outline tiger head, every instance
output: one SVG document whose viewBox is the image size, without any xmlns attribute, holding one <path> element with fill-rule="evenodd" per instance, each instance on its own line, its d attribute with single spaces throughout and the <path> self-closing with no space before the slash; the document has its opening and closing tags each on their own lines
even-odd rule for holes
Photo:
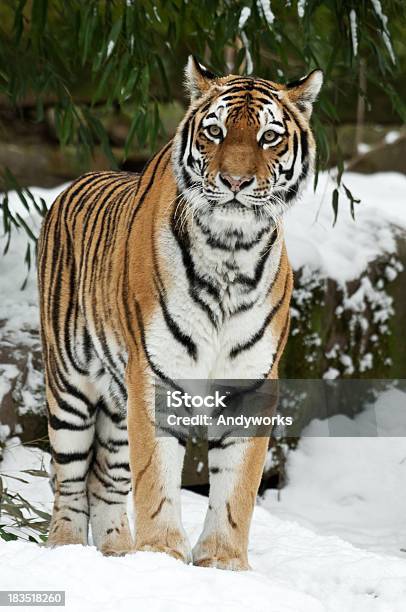
<svg viewBox="0 0 406 612">
<path fill-rule="evenodd" d="M 315 143 L 309 123 L 313 104 L 322 85 L 323 77 L 321 70 L 315 70 L 295 83 L 282 85 L 259 78 L 233 75 L 218 77 L 207 70 L 194 58 L 190 56 L 186 69 L 186 84 L 191 96 L 191 104 L 175 135 L 173 151 L 173 166 L 179 192 L 183 194 L 194 214 L 202 215 L 220 225 L 227 221 L 244 225 L 252 219 L 279 219 L 281 215 L 298 197 L 312 171 L 315 155 Z"/>
</svg>

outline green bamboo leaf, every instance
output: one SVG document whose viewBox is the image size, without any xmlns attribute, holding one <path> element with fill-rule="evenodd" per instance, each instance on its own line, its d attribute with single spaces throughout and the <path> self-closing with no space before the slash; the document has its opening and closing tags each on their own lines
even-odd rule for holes
<svg viewBox="0 0 406 612">
<path fill-rule="evenodd" d="M 44 469 L 29 469 L 27 470 L 21 470 L 22 472 L 33 476 L 44 477 L 48 478 L 49 476 L 48 472 Z"/>
<path fill-rule="evenodd" d="M 47 211 L 47 207 L 46 203 L 44 199 L 40 197 L 39 199 L 41 204 L 38 204 L 38 203 L 31 191 L 26 186 L 25 191 L 27 195 L 31 201 L 34 207 L 41 217 L 45 215 Z"/>
<path fill-rule="evenodd" d="M 24 229 L 30 238 L 35 242 L 36 242 L 37 238 L 23 217 L 18 213 L 16 213 L 16 216 L 20 224 Z"/>
<path fill-rule="evenodd" d="M 135 136 L 140 118 L 140 113 L 136 112 L 132 120 L 129 131 L 128 131 L 124 147 L 124 156 L 126 160 L 130 149 Z"/>
<path fill-rule="evenodd" d="M 334 214 L 334 218 L 333 225 L 334 227 L 337 221 L 338 213 L 339 193 L 337 188 L 335 188 L 332 195 L 332 206 Z"/>
<path fill-rule="evenodd" d="M 10 233 L 10 222 L 9 217 L 10 215 L 8 205 L 8 196 L 7 191 L 3 196 L 3 198 L 1 204 L 2 211 L 3 215 L 3 226 L 4 232 L 5 234 Z"/>
<path fill-rule="evenodd" d="M 110 61 L 104 69 L 103 74 L 100 80 L 97 88 L 93 96 L 92 101 L 92 105 L 103 96 L 107 83 L 113 72 L 115 65 L 113 61 Z"/>
<path fill-rule="evenodd" d="M 26 4 L 27 0 L 19 0 L 16 7 L 15 11 L 13 27 L 15 39 L 15 44 L 19 43 L 24 29 L 23 20 L 23 11 Z"/>
<path fill-rule="evenodd" d="M 5 531 L 4 527 L 6 527 L 6 525 L 0 525 L 0 538 L 4 540 L 5 541 L 11 541 L 16 540 L 19 538 L 15 534 Z"/>
<path fill-rule="evenodd" d="M 16 480 L 23 483 L 28 484 L 28 481 L 25 480 L 21 478 L 17 477 L 16 476 L 4 473 L 3 476 L 8 478 Z M 0 488 L 0 498 L 1 496 L 1 486 Z M 1 478 L 0 480 L 1 482 Z"/>
<path fill-rule="evenodd" d="M 122 17 L 119 17 L 114 23 L 107 37 L 106 46 L 105 44 L 104 54 L 107 59 L 110 55 L 114 52 L 117 41 L 121 31 L 122 25 Z"/>
<path fill-rule="evenodd" d="M 8 194 L 6 193 L 3 198 L 2 204 L 3 216 L 3 221 L 5 232 L 6 233 L 10 232 L 12 223 L 16 228 L 20 227 L 18 222 L 10 211 L 9 204 Z"/>
<path fill-rule="evenodd" d="M 18 519 L 24 519 L 24 516 L 20 509 L 17 505 L 8 503 L 3 503 L 1 506 L 1 510 L 8 515 L 14 517 Z"/>
<path fill-rule="evenodd" d="M 49 523 L 49 522 L 51 519 L 51 515 L 48 513 L 35 507 L 31 504 L 27 502 L 27 504 L 28 508 L 34 512 L 35 514 Z"/>
<path fill-rule="evenodd" d="M 41 206 L 40 214 L 44 217 L 48 211 L 48 207 L 46 202 L 41 196 L 40 198 Z"/>
<path fill-rule="evenodd" d="M 31 267 L 31 246 L 28 242 L 27 246 L 25 258 L 24 260 L 27 265 L 29 271 Z"/>
<path fill-rule="evenodd" d="M 164 88 L 165 96 L 170 97 L 170 87 L 166 71 L 163 63 L 161 58 L 158 54 L 154 54 L 155 60 L 157 64 L 160 74 L 162 83 Z"/>
<path fill-rule="evenodd" d="M 12 173 L 7 166 L 4 171 L 4 177 L 8 188 L 14 189 L 17 193 L 23 205 L 27 211 L 31 211 L 29 205 L 25 197 L 24 192 L 13 173 Z"/>
<path fill-rule="evenodd" d="M 354 204 L 358 204 L 362 201 L 360 199 L 356 199 L 353 195 L 351 191 L 343 184 L 342 186 L 343 186 L 345 193 L 350 203 L 350 212 L 353 219 L 355 222 L 355 209 Z"/>
<path fill-rule="evenodd" d="M 43 35 L 46 24 L 47 18 L 47 14 L 48 4 L 47 0 L 32 0 L 31 19 L 31 27 L 32 39 L 35 47 L 39 52 L 39 50 L 44 39 Z"/>
<path fill-rule="evenodd" d="M 6 255 L 9 249 L 11 240 L 11 231 L 9 231 L 8 234 L 7 240 L 5 246 L 3 250 L 3 255 Z"/>
</svg>

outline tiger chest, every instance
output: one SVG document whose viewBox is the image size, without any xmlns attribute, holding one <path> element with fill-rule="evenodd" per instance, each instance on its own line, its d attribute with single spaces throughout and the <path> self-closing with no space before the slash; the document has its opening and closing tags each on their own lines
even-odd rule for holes
<svg viewBox="0 0 406 612">
<path fill-rule="evenodd" d="M 209 309 L 202 306 L 203 300 L 196 301 L 188 295 L 178 296 L 176 300 L 169 300 L 164 314 L 161 308 L 156 309 L 146 331 L 146 345 L 151 362 L 159 370 L 172 379 L 231 378 L 256 378 L 265 376 L 272 364 L 277 342 L 271 325 L 263 329 L 270 307 L 268 302 L 258 303 L 233 314 L 223 314 L 221 322 L 215 325 L 208 315 Z M 233 302 L 238 296 L 231 295 L 222 303 Z"/>
</svg>

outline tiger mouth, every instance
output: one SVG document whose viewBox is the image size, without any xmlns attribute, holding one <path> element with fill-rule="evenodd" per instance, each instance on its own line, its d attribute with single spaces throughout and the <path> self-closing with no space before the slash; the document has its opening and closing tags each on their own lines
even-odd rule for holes
<svg viewBox="0 0 406 612">
<path fill-rule="evenodd" d="M 237 209 L 246 211 L 251 209 L 251 206 L 245 204 L 241 202 L 235 198 L 234 198 L 225 202 L 219 203 L 216 204 L 216 208 L 220 208 L 227 209 L 237 210 Z"/>
<path fill-rule="evenodd" d="M 238 200 L 239 199 L 234 198 L 224 203 L 224 205 L 228 206 L 229 205 L 245 207 L 247 206 Z"/>
<path fill-rule="evenodd" d="M 226 202 L 220 203 L 213 203 L 212 210 L 220 210 L 230 212 L 234 212 L 251 213 L 256 215 L 262 210 L 264 210 L 264 202 L 260 201 L 244 203 L 234 198 Z"/>
</svg>

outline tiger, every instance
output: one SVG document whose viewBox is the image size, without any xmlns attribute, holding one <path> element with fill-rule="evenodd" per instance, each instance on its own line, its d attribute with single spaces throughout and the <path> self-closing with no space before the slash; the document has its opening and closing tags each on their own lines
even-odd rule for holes
<svg viewBox="0 0 406 612">
<path fill-rule="evenodd" d="M 278 366 L 289 333 L 289 309 L 293 280 L 283 235 L 283 215 L 299 198 L 314 169 L 316 145 L 310 124 L 313 105 L 323 82 L 323 72 L 317 69 L 288 86 L 254 76 L 216 75 L 191 55 L 184 72 L 191 102 L 172 139 L 147 164 L 140 175 L 122 171 L 103 171 L 83 174 L 58 196 L 44 219 L 38 243 L 38 284 L 54 502 L 47 545 L 87 544 L 90 525 L 94 545 L 105 555 L 122 555 L 137 551 L 161 552 L 195 566 L 247 571 L 249 530 L 268 447 L 269 437 L 236 437 L 209 441 L 208 456 L 210 487 L 207 512 L 200 537 L 192 549 L 181 521 L 181 480 L 186 442 L 180 438 L 157 436 L 154 421 L 154 384 L 179 379 L 278 379 Z M 132 489 L 136 523 L 132 529 L 127 514 L 127 497 Z"/>
</svg>

